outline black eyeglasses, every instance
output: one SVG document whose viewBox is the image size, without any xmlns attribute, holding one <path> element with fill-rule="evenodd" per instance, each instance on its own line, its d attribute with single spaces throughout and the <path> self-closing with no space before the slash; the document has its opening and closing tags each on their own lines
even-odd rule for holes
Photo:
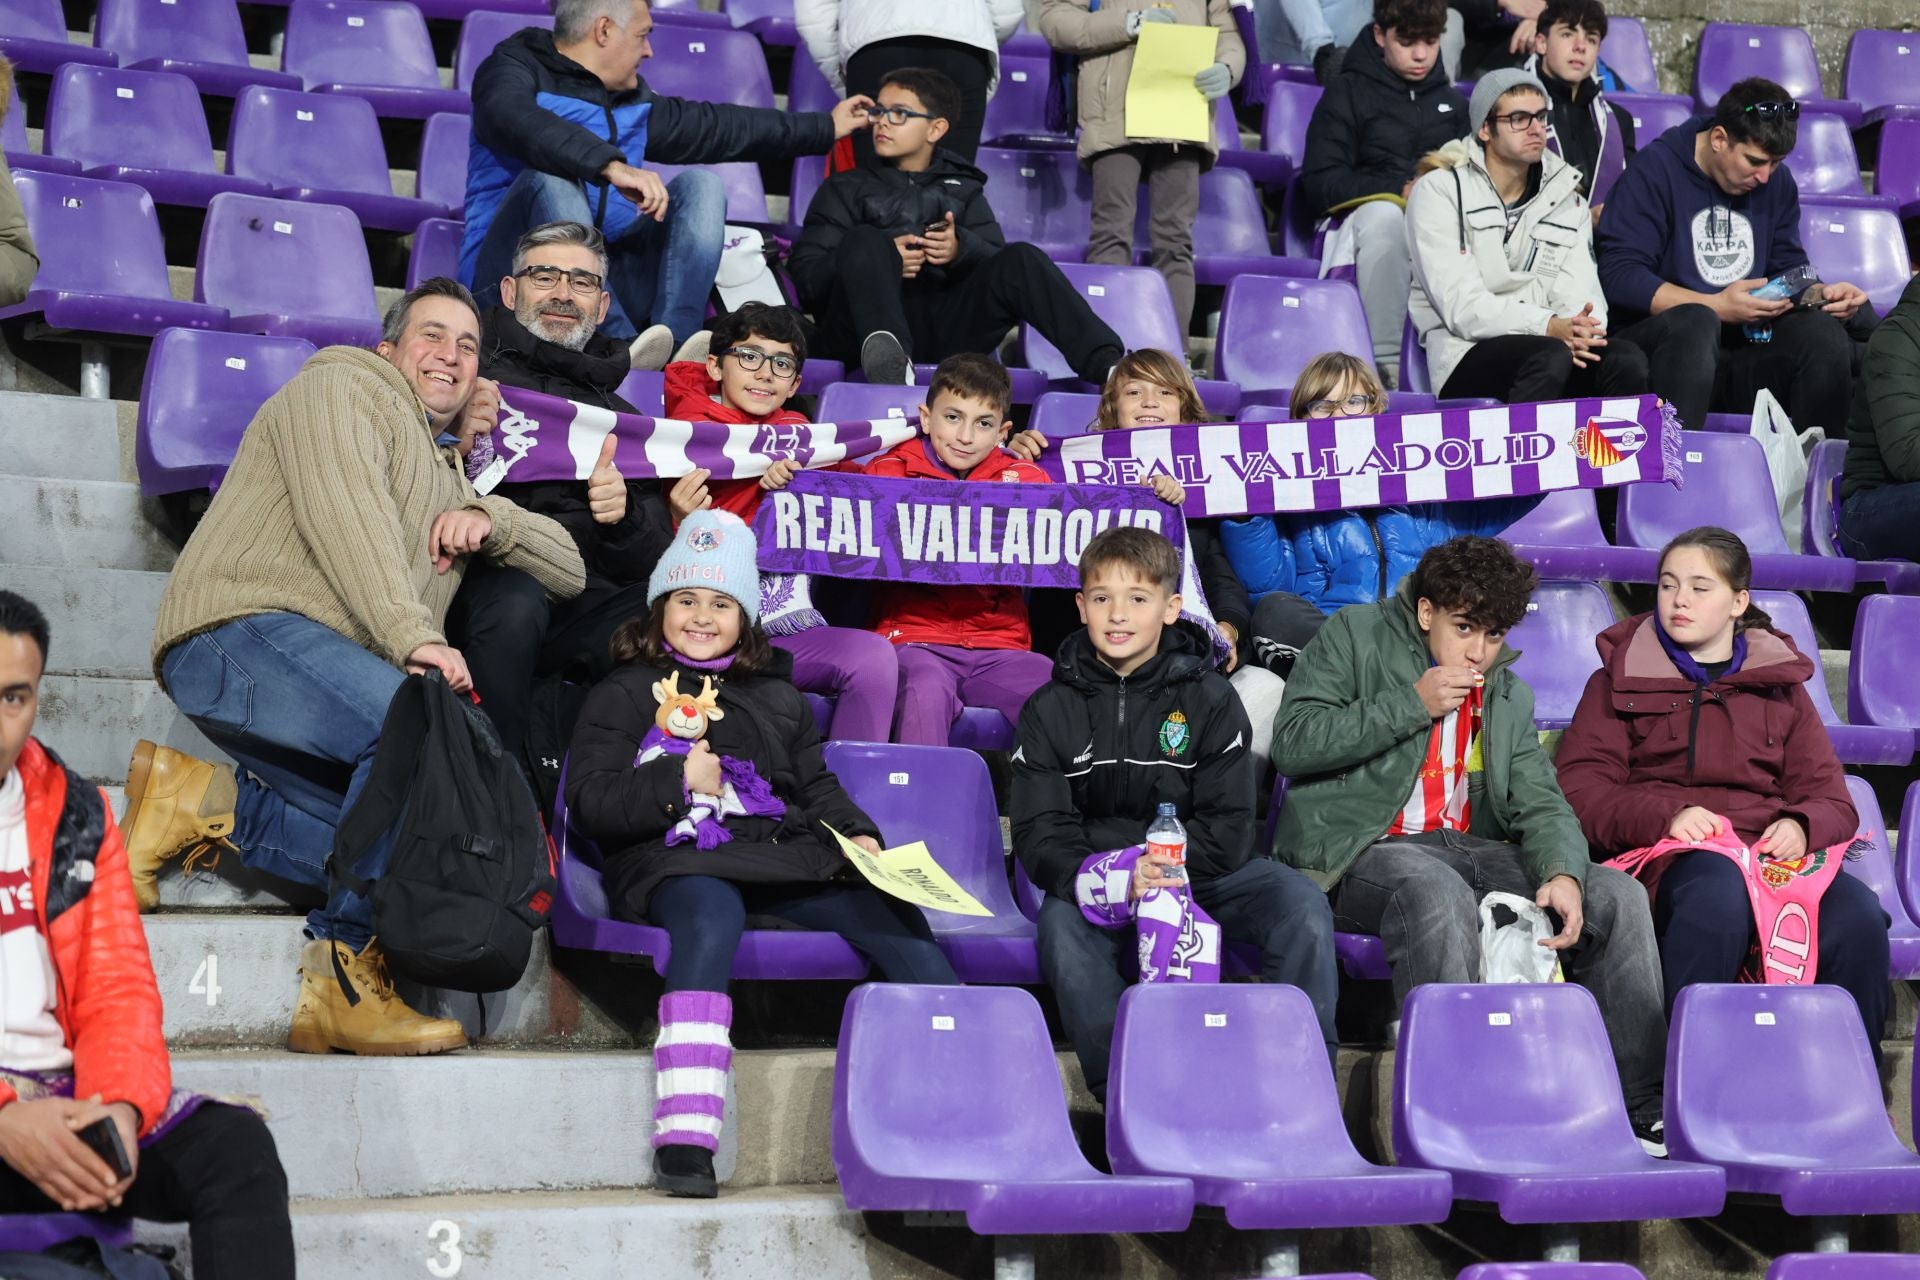
<svg viewBox="0 0 1920 1280">
<path fill-rule="evenodd" d="M 865 113 L 871 120 L 883 120 L 897 127 L 906 124 L 909 119 L 920 119 L 931 120 L 939 118 L 931 113 L 911 110 L 902 106 L 887 107 L 876 104 L 865 107 Z"/>
<path fill-rule="evenodd" d="M 1550 119 L 1550 109 L 1544 109 L 1534 112 L 1512 112 L 1498 118 L 1510 132 L 1521 133 L 1535 126 L 1545 127 Z"/>
<path fill-rule="evenodd" d="M 580 269 L 565 270 L 551 266 L 530 266 L 514 273 L 514 278 L 525 278 L 535 287 L 542 290 L 554 290 L 565 280 L 573 294 L 590 297 L 596 295 L 603 289 L 602 276 Z"/>
<path fill-rule="evenodd" d="M 782 380 L 790 380 L 798 376 L 800 365 L 794 356 L 786 353 L 777 353 L 770 355 L 756 347 L 735 347 L 719 352 L 716 358 L 733 357 L 744 371 L 753 372 L 770 362 L 773 375 Z"/>
<path fill-rule="evenodd" d="M 1754 114 L 1764 120 L 1782 116 L 1789 121 L 1797 119 L 1801 109 L 1798 101 L 1765 101 L 1751 104 L 1744 108 L 1744 112 Z"/>
<path fill-rule="evenodd" d="M 1369 393 L 1355 393 L 1340 401 L 1323 399 L 1310 402 L 1306 409 L 1306 416 L 1311 419 L 1321 419 L 1333 417 L 1337 411 L 1343 411 L 1343 416 L 1362 416 L 1377 412 L 1375 398 Z"/>
</svg>

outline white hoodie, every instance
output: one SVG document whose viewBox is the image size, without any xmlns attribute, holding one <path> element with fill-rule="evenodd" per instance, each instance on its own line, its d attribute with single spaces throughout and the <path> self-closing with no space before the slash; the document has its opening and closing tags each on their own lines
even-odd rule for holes
<svg viewBox="0 0 1920 1280">
<path fill-rule="evenodd" d="M 1551 318 L 1575 316 L 1590 301 L 1595 319 L 1606 324 L 1606 306 L 1594 260 L 1591 209 L 1579 190 L 1580 172 L 1550 150 L 1543 154 L 1539 191 L 1522 207 L 1511 235 L 1507 229 L 1507 211 L 1487 171 L 1482 144 L 1471 138 L 1451 142 L 1436 153 L 1446 164 L 1416 181 L 1407 203 L 1406 220 L 1413 279 L 1409 313 L 1425 347 L 1433 387 L 1438 393 L 1471 345 L 1508 335 L 1545 335 Z"/>
<path fill-rule="evenodd" d="M 13 1070 L 62 1071 L 72 1068 L 72 1055 L 54 1013 L 57 989 L 49 945 L 39 929 L 33 894 L 23 782 L 16 768 L 0 784 L 0 1067 Z"/>
<path fill-rule="evenodd" d="M 1023 16 L 1023 0 L 928 0 L 919 4 L 900 0 L 795 0 L 795 24 L 808 50 L 838 94 L 845 95 L 844 67 L 848 58 L 867 45 L 886 40 L 916 37 L 948 40 L 978 48 L 987 54 L 995 69 L 987 91 L 990 97 L 997 83 L 999 47 L 1016 30 Z"/>
</svg>

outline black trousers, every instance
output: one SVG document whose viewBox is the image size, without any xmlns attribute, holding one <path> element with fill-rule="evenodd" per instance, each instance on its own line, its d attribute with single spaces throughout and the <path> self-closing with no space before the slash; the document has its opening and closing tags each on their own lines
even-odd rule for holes
<svg viewBox="0 0 1920 1280">
<path fill-rule="evenodd" d="M 1647 357 L 1635 344 L 1611 336 L 1598 364 L 1576 367 L 1571 350 L 1561 340 L 1540 335 L 1507 335 L 1475 343 L 1452 371 L 1440 393 L 1443 398 L 1490 397 L 1509 403 L 1525 403 L 1588 396 L 1640 395 L 1648 392 L 1650 375 Z"/>
<path fill-rule="evenodd" d="M 861 225 L 846 232 L 836 256 L 837 273 L 830 296 L 816 308 L 822 356 L 857 364 L 863 339 L 877 331 L 893 332 L 916 361 L 937 361 L 961 352 L 994 353 L 1011 327 L 1028 322 L 1060 350 L 1077 376 L 1099 384 L 1124 353 L 1122 339 L 1097 316 L 1043 250 L 1030 243 L 1010 244 L 958 276 L 943 272 L 936 278 L 902 279 L 900 254 L 885 229 Z"/>
<path fill-rule="evenodd" d="M 295 1257 L 288 1207 L 288 1183 L 266 1122 L 250 1110 L 207 1102 L 179 1122 L 165 1137 L 140 1152 L 136 1174 L 123 1208 L 141 1220 L 188 1223 L 195 1280 L 290 1280 L 295 1274 Z M 12 1167 L 0 1163 L 0 1213 L 59 1213 L 59 1207 Z"/>
<path fill-rule="evenodd" d="M 1251 649 L 1257 661 L 1283 679 L 1289 678 L 1300 654 L 1325 623 L 1328 615 L 1304 597 L 1285 591 L 1273 591 L 1256 602 L 1251 619 L 1252 634 Z"/>
<path fill-rule="evenodd" d="M 1708 412 L 1749 413 L 1758 391 L 1765 387 L 1779 399 L 1797 429 L 1822 426 L 1830 436 L 1844 436 L 1851 395 L 1853 341 L 1844 323 L 1818 310 L 1792 311 L 1774 321 L 1770 343 L 1750 343 L 1738 325 L 1724 325 L 1709 307 L 1689 303 L 1643 319 L 1610 333 L 1610 339 L 1631 342 L 1647 353 L 1652 391 L 1673 404 L 1685 427 L 1703 429 Z"/>
<path fill-rule="evenodd" d="M 940 146 L 971 164 L 980 144 L 994 64 L 985 51 L 962 43 L 930 37 L 905 37 L 872 43 L 855 51 L 847 61 L 844 78 L 849 96 L 864 94 L 875 99 L 886 75 L 901 68 L 926 68 L 940 71 L 953 80 L 960 93 L 959 119 L 950 122 L 949 132 L 940 141 Z M 859 130 L 851 134 L 857 165 L 868 166 L 875 160 L 869 131 Z"/>
</svg>

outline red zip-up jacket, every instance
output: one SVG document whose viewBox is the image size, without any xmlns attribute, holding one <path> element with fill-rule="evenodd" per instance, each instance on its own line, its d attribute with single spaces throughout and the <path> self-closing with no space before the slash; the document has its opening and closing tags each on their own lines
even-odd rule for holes
<svg viewBox="0 0 1920 1280">
<path fill-rule="evenodd" d="M 678 361 L 667 365 L 664 384 L 666 416 L 677 420 L 736 424 L 761 424 L 784 425 L 807 423 L 807 416 L 783 407 L 764 417 L 754 417 L 716 398 L 720 383 L 709 376 L 704 362 Z M 751 525 L 763 492 L 757 478 L 709 480 L 708 488 L 714 508 L 731 512 Z M 662 481 L 663 490 L 670 491 L 676 481 Z"/>
<path fill-rule="evenodd" d="M 120 832 L 102 794 L 30 737 L 16 763 L 25 789 L 25 816 L 37 925 L 48 940 L 58 995 L 56 1017 L 74 1057 L 75 1096 L 83 1099 L 99 1094 L 106 1103 L 127 1102 L 139 1111 L 143 1136 L 163 1117 L 172 1094 L 170 1064 L 163 1034 L 162 1005 L 137 907 Z M 0 1082 L 0 1107 L 15 1100 L 15 1091 Z"/>
<path fill-rule="evenodd" d="M 1032 643 L 1027 608 L 1021 590 L 1014 587 L 893 585 L 879 594 L 877 631 L 896 644 L 925 643 L 973 649 L 1027 650 Z M 975 482 L 1048 483 L 1051 478 L 1039 467 L 999 448 L 964 477 L 958 476 L 933 454 L 924 436 L 918 436 L 873 460 L 865 469 L 868 475 L 894 478 L 963 480 Z"/>
</svg>

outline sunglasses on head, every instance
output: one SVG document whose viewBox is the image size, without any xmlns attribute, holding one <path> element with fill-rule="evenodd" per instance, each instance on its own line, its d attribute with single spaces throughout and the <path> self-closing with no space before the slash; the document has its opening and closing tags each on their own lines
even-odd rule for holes
<svg viewBox="0 0 1920 1280">
<path fill-rule="evenodd" d="M 1783 117 L 1788 120 L 1796 120 L 1801 110 L 1799 102 L 1789 100 L 1784 102 L 1778 101 L 1767 101 L 1751 104 L 1744 108 L 1744 112 L 1753 114 L 1763 119 L 1772 119 L 1778 117 Z"/>
</svg>

